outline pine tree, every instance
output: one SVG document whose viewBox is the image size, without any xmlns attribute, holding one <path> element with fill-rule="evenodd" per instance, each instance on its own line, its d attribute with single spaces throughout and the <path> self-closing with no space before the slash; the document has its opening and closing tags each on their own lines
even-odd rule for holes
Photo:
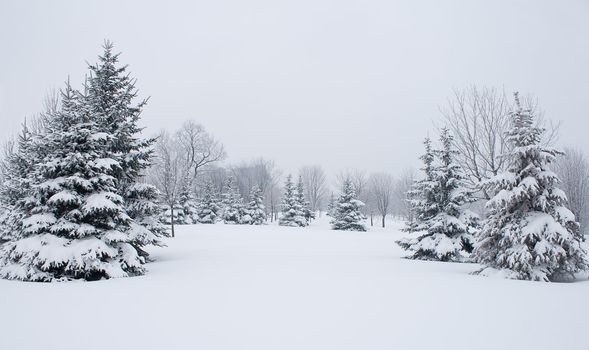
<svg viewBox="0 0 589 350">
<path fill-rule="evenodd" d="M 557 177 L 550 169 L 550 164 L 562 153 L 554 149 L 542 146 L 540 141 L 544 130 L 534 127 L 534 117 L 531 111 L 522 108 L 516 92 L 516 108 L 511 115 L 511 127 L 506 136 L 509 148 L 504 157 L 508 164 L 508 170 L 492 178 L 484 184 L 484 189 L 495 195 L 486 203 L 490 214 L 480 233 L 473 256 L 476 261 L 485 266 L 479 273 L 487 275 L 499 270 L 507 278 L 542 281 L 554 281 L 564 279 L 588 268 L 587 254 L 582 245 L 583 237 L 574 216 L 566 206 L 566 195 L 557 186 L 559 181 Z"/>
<path fill-rule="evenodd" d="M 264 199 L 262 190 L 258 186 L 254 186 L 251 191 L 250 196 L 250 200 L 248 203 L 246 211 L 248 216 L 249 216 L 249 220 L 243 220 L 253 225 L 261 225 L 265 224 L 266 220 L 266 212 L 264 204 Z"/>
<path fill-rule="evenodd" d="M 342 192 L 336 204 L 334 215 L 331 221 L 332 229 L 336 230 L 359 231 L 366 231 L 366 228 L 363 222 L 365 218 L 361 211 L 364 203 L 356 198 L 355 192 L 351 180 L 347 179 L 343 183 Z"/>
<path fill-rule="evenodd" d="M 177 223 L 181 225 L 184 224 L 194 224 L 198 222 L 198 204 L 195 198 L 194 193 L 192 186 L 192 181 L 186 177 L 182 182 L 182 186 L 178 194 L 178 204 L 181 209 L 179 221 Z"/>
<path fill-rule="evenodd" d="M 39 160 L 43 148 L 36 147 L 35 141 L 36 137 L 30 130 L 25 120 L 20 134 L 19 134 L 13 151 L 6 155 L 6 159 L 2 159 L 2 182 L 0 185 L 0 206 L 3 210 L 0 220 L 0 242 L 8 240 L 12 238 L 20 222 L 22 221 L 24 214 L 20 207 L 16 205 L 18 201 L 26 196 L 30 189 L 31 179 L 29 175 Z"/>
<path fill-rule="evenodd" d="M 297 184 L 296 198 L 301 208 L 302 215 L 305 219 L 307 226 L 311 220 L 315 219 L 315 214 L 310 207 L 310 203 L 306 200 L 304 192 L 304 186 L 302 176 L 299 176 Z"/>
<path fill-rule="evenodd" d="M 137 91 L 134 80 L 127 71 L 127 66 L 118 67 L 119 54 L 113 54 L 113 44 L 107 40 L 104 45 L 104 52 L 99 58 L 97 64 L 89 65 L 90 75 L 87 80 L 83 103 L 85 108 L 91 113 L 100 133 L 110 134 L 107 144 L 109 156 L 119 164 L 113 175 L 118 183 L 117 192 L 122 198 L 131 218 L 136 220 L 128 233 L 132 238 L 132 244 L 142 255 L 146 254 L 142 247 L 149 245 L 163 245 L 160 237 L 168 235 L 166 226 L 156 220 L 161 216 L 153 216 L 153 211 L 157 206 L 154 194 L 158 192 L 154 186 L 143 183 L 142 177 L 151 164 L 151 159 L 155 138 L 141 138 L 142 128 L 137 125 L 147 100 L 136 103 Z"/>
<path fill-rule="evenodd" d="M 396 242 L 403 248 L 412 252 L 409 258 L 427 260 L 450 261 L 463 261 L 472 250 L 474 242 L 473 236 L 478 226 L 478 220 L 475 214 L 465 209 L 464 205 L 473 201 L 472 192 L 466 188 L 465 179 L 461 168 L 455 161 L 457 152 L 453 148 L 453 138 L 447 129 L 443 128 L 440 137 L 441 149 L 432 151 L 428 141 L 426 141 L 426 154 L 423 158 L 425 166 L 426 179 L 416 182 L 416 193 L 419 197 L 414 198 L 416 211 L 416 222 L 409 224 L 406 231 L 413 232 L 419 236 L 403 239 Z M 433 166 L 434 156 L 440 161 L 437 166 Z"/>
<path fill-rule="evenodd" d="M 281 215 L 279 218 L 279 226 L 307 226 L 307 222 L 305 218 L 299 201 L 297 197 L 296 188 L 292 180 L 292 176 L 288 174 L 284 187 L 284 191 L 282 200 L 281 205 Z"/>
<path fill-rule="evenodd" d="M 229 224 L 242 224 L 243 206 L 243 200 L 240 194 L 234 184 L 233 178 L 229 177 L 226 182 L 225 191 L 223 195 L 223 212 L 222 216 L 224 223 Z"/>
<path fill-rule="evenodd" d="M 208 181 L 205 184 L 198 210 L 198 222 L 206 224 L 214 224 L 217 220 L 221 209 L 217 201 L 212 182 Z"/>
<path fill-rule="evenodd" d="M 17 229 L 15 237 L 3 245 L 0 264 L 0 274 L 3 278 L 33 281 L 47 281 L 77 279 L 89 280 L 142 274 L 145 260 L 132 245 L 132 237 L 128 234 L 132 229 L 133 221 L 127 214 L 123 199 L 117 192 L 118 183 L 113 174 L 119 170 L 119 162 L 109 157 L 108 143 L 112 136 L 99 128 L 92 114 L 78 102 L 78 94 L 68 85 L 63 93 L 61 110 L 49 119 L 49 130 L 38 143 L 45 149 L 47 155 L 34 168 L 29 177 L 31 184 L 29 195 L 19 200 L 16 204 L 25 214 Z"/>
<path fill-rule="evenodd" d="M 420 158 L 424 165 L 421 169 L 424 174 L 423 179 L 415 180 L 408 194 L 410 209 L 412 213 L 413 220 L 408 222 L 403 231 L 411 233 L 425 231 L 428 227 L 427 222 L 437 214 L 439 210 L 436 201 L 435 196 L 434 161 L 434 152 L 432 149 L 430 138 L 424 139 L 425 152 Z"/>
<path fill-rule="evenodd" d="M 326 215 L 329 216 L 334 217 L 335 215 L 335 211 L 336 203 L 334 193 L 333 195 L 333 191 L 330 196 L 330 198 L 327 205 L 327 210 Z"/>
</svg>

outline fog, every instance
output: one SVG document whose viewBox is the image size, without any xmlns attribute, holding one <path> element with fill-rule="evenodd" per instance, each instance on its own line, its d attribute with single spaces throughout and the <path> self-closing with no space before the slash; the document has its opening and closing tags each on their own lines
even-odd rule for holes
<svg viewBox="0 0 589 350">
<path fill-rule="evenodd" d="M 94 62 L 105 39 L 111 39 L 135 78 L 142 97 L 151 97 L 142 117 L 148 135 L 162 128 L 176 129 L 189 118 L 202 124 L 225 144 L 231 163 L 262 156 L 275 160 L 279 166 L 291 172 L 303 165 L 322 164 L 330 173 L 348 167 L 396 173 L 409 166 L 417 166 L 423 137 L 434 133 L 434 122 L 442 120 L 439 109 L 454 90 L 471 84 L 501 88 L 536 96 L 546 118 L 562 122 L 559 144 L 589 149 L 589 107 L 589 2 L 583 1 L 387 1 L 263 1 L 136 2 L 99 1 L 3 1 L 0 5 L 0 102 L 1 140 L 16 132 L 24 118 L 40 112 L 45 94 L 52 88 L 60 88 L 69 75 L 73 86 L 81 86 L 88 62 Z"/>
</svg>

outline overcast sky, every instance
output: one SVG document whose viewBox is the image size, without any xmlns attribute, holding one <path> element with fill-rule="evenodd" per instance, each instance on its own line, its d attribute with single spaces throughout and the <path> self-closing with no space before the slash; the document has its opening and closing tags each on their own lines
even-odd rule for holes
<svg viewBox="0 0 589 350">
<path fill-rule="evenodd" d="M 24 117 L 38 113 L 47 90 L 61 87 L 69 75 L 74 86 L 82 84 L 87 62 L 95 62 L 104 39 L 111 39 L 137 81 L 142 95 L 151 97 L 142 119 L 150 134 L 162 128 L 176 129 L 184 120 L 193 119 L 202 124 L 226 145 L 230 163 L 262 156 L 276 160 L 279 166 L 290 172 L 302 165 L 321 164 L 331 172 L 348 167 L 397 173 L 405 167 L 418 165 L 416 158 L 421 151 L 421 140 L 433 130 L 433 122 L 440 119 L 439 109 L 454 89 L 473 84 L 516 90 L 536 96 L 547 118 L 562 121 L 560 143 L 577 146 L 589 152 L 589 1 L 369 1 L 316 0 L 278 1 L 93 1 L 1 1 L 0 6 L 0 140 L 17 131 Z"/>
</svg>

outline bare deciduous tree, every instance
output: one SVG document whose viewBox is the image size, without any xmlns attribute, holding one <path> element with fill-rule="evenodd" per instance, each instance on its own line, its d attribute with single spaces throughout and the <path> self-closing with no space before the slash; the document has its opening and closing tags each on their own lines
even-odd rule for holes
<svg viewBox="0 0 589 350">
<path fill-rule="evenodd" d="M 565 191 L 567 197 L 569 208 L 576 217 L 580 224 L 580 228 L 583 233 L 587 233 L 587 227 L 589 223 L 589 162 L 581 150 L 572 148 L 565 148 L 565 155 L 558 158 L 555 164 L 555 171 L 559 177 L 563 191 Z"/>
<path fill-rule="evenodd" d="M 400 174 L 398 178 L 395 182 L 393 194 L 392 205 L 393 209 L 392 211 L 394 215 L 405 219 L 406 220 L 412 220 L 412 213 L 407 194 L 411 188 L 413 184 L 415 177 L 415 173 L 413 169 L 406 169 Z"/>
<path fill-rule="evenodd" d="M 186 163 L 186 158 L 182 148 L 178 143 L 176 138 L 172 137 L 168 132 L 162 131 L 158 137 L 155 149 L 152 166 L 149 170 L 147 176 L 148 181 L 157 187 L 160 192 L 161 199 L 169 208 L 171 215 L 171 236 L 175 237 L 174 224 L 174 207 L 178 200 L 179 192 L 186 174 L 189 170 Z"/>
<path fill-rule="evenodd" d="M 193 121 L 186 121 L 177 132 L 176 136 L 178 143 L 181 147 L 184 158 L 184 162 L 192 174 L 192 180 L 196 180 L 200 170 L 205 167 L 219 161 L 223 160 L 226 156 L 223 145 L 207 132 L 203 126 L 198 124 Z"/>
<path fill-rule="evenodd" d="M 302 178 L 303 183 L 305 190 L 305 194 L 309 202 L 310 208 L 313 212 L 322 211 L 323 209 L 323 203 L 327 190 L 326 174 L 322 168 L 316 165 L 317 166 L 305 166 L 300 169 L 299 174 Z"/>
<path fill-rule="evenodd" d="M 506 166 L 504 159 L 499 156 L 507 150 L 506 133 L 509 127 L 509 116 L 513 108 L 512 98 L 506 95 L 505 92 L 494 88 L 470 86 L 464 89 L 456 90 L 445 107 L 440 109 L 445 118 L 445 126 L 449 128 L 454 137 L 454 145 L 459 153 L 460 161 L 468 176 L 471 186 L 478 187 L 480 182 L 493 176 L 504 170 Z M 537 102 L 531 97 L 522 98 L 524 108 L 532 110 L 538 117 L 537 126 L 547 129 L 543 142 L 549 144 L 555 141 L 558 133 L 558 125 L 547 123 L 538 110 Z M 489 194 L 483 192 L 482 197 L 489 199 Z"/>
<path fill-rule="evenodd" d="M 382 227 L 385 228 L 386 217 L 390 212 L 390 207 L 393 195 L 395 182 L 393 177 L 389 174 L 385 173 L 375 173 L 370 176 L 368 182 L 368 188 L 375 208 L 382 217 Z"/>
</svg>

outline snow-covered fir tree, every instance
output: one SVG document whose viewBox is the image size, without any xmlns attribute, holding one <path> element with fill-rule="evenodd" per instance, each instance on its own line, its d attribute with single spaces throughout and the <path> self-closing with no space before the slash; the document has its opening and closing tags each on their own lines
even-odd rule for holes
<svg viewBox="0 0 589 350">
<path fill-rule="evenodd" d="M 349 179 L 344 180 L 341 193 L 335 207 L 333 217 L 331 221 L 332 229 L 336 230 L 359 231 L 366 231 L 366 228 L 364 224 L 365 218 L 361 211 L 364 203 L 356 198 L 355 192 L 352 183 Z"/>
<path fill-rule="evenodd" d="M 307 221 L 304 215 L 301 205 L 297 196 L 297 190 L 295 185 L 292 180 L 292 176 L 288 174 L 284 187 L 284 191 L 281 203 L 281 214 L 279 218 L 279 225 L 284 226 L 307 226 Z"/>
<path fill-rule="evenodd" d="M 26 194 L 14 201 L 9 216 L 18 220 L 7 220 L 12 236 L 1 246 L 0 275 L 5 278 L 38 281 L 109 278 L 143 274 L 143 264 L 150 259 L 144 247 L 148 245 L 162 245 L 161 236 L 167 234 L 160 220 L 160 207 L 156 204 L 157 192 L 154 187 L 141 182 L 143 172 L 150 164 L 152 139 L 142 139 L 137 125 L 144 102 L 133 104 L 136 93 L 133 80 L 126 72 L 126 67 L 116 68 L 117 56 L 111 54 L 112 45 L 107 43 L 98 64 L 90 67 L 91 73 L 86 81 L 84 92 L 75 91 L 68 84 L 62 94 L 61 106 L 45 115 L 40 132 L 31 144 L 35 159 L 26 175 L 20 179 L 28 184 L 17 188 L 26 189 Z"/>
<path fill-rule="evenodd" d="M 476 261 L 485 266 L 479 273 L 487 275 L 497 272 L 508 278 L 541 281 L 555 281 L 574 277 L 575 273 L 588 270 L 587 253 L 582 246 L 583 236 L 579 231 L 579 226 L 570 210 L 566 206 L 566 194 L 558 188 L 558 178 L 550 169 L 550 164 L 562 153 L 541 144 L 543 130 L 534 126 L 534 116 L 530 110 L 523 109 L 516 94 L 516 108 L 511 115 L 511 128 L 507 133 L 508 151 L 503 155 L 508 164 L 507 170 L 490 179 L 484 184 L 484 188 L 495 195 L 486 203 L 489 215 L 478 237 L 478 241 L 473 255 Z"/>
<path fill-rule="evenodd" d="M 302 215 L 305 219 L 308 226 L 311 220 L 315 219 L 316 214 L 311 210 L 310 204 L 307 200 L 305 196 L 305 191 L 302 176 L 299 176 L 297 184 L 296 195 L 297 200 L 301 208 Z"/>
<path fill-rule="evenodd" d="M 264 203 L 264 198 L 262 190 L 258 186 L 254 186 L 250 193 L 250 200 L 247 205 L 246 210 L 246 214 L 248 217 L 248 219 L 244 219 L 243 221 L 253 225 L 261 225 L 265 224 L 266 220 L 266 211 Z"/>
<path fill-rule="evenodd" d="M 222 218 L 225 224 L 242 224 L 242 217 L 244 210 L 243 200 L 236 186 L 235 186 L 233 178 L 229 177 L 226 181 L 225 187 L 225 191 L 223 194 L 223 202 L 222 200 L 223 208 Z"/>
<path fill-rule="evenodd" d="M 2 161 L 2 165 L 0 169 L 2 172 L 2 181 L 0 184 L 0 208 L 2 211 L 0 218 L 0 243 L 7 240 L 11 239 L 23 217 L 24 213 L 21 207 L 17 206 L 17 202 L 28 194 L 32 180 L 29 175 L 38 161 L 41 155 L 42 148 L 35 147 L 34 139 L 35 137 L 27 125 L 26 120 L 19 135 L 13 149 Z"/>
<path fill-rule="evenodd" d="M 418 181 L 411 195 L 415 210 L 415 221 L 408 224 L 406 231 L 414 233 L 415 237 L 411 237 L 399 240 L 398 245 L 411 252 L 409 258 L 427 260 L 450 261 L 464 261 L 472 250 L 474 243 L 473 235 L 478 227 L 478 219 L 476 215 L 465 208 L 465 204 L 470 203 L 474 201 L 471 190 L 467 189 L 464 176 L 461 168 L 456 162 L 456 152 L 453 148 L 453 138 L 448 129 L 444 128 L 441 132 L 440 137 L 441 150 L 432 151 L 428 141 L 426 141 L 426 153 L 422 158 L 424 165 L 425 179 Z M 434 157 L 438 159 L 437 165 L 433 167 Z"/>
<path fill-rule="evenodd" d="M 408 221 L 404 231 L 411 233 L 426 231 L 428 228 L 428 221 L 435 216 L 439 211 L 436 203 L 435 192 L 436 184 L 434 170 L 434 153 L 429 137 L 424 140 L 425 153 L 420 158 L 424 165 L 421 169 L 423 172 L 423 178 L 415 180 L 407 195 L 409 202 L 413 220 Z"/>
<path fill-rule="evenodd" d="M 336 205 L 336 201 L 335 196 L 332 191 L 327 206 L 327 208 L 326 215 L 329 216 L 333 217 Z"/>
<path fill-rule="evenodd" d="M 169 205 L 161 205 L 161 209 L 163 212 L 161 217 L 164 224 L 168 225 L 172 225 L 172 223 L 175 225 L 183 225 L 185 222 L 184 208 L 177 200 L 171 208 Z"/>
<path fill-rule="evenodd" d="M 187 177 L 183 179 L 181 188 L 178 194 L 179 207 L 181 207 L 181 221 L 177 222 L 177 224 L 194 224 L 198 222 L 198 209 L 199 204 L 195 198 L 193 186 L 191 180 Z"/>
<path fill-rule="evenodd" d="M 47 281 L 77 279 L 89 280 L 143 274 L 143 259 L 132 244 L 133 238 L 129 233 L 133 228 L 133 221 L 127 214 L 123 198 L 117 192 L 118 181 L 113 175 L 120 170 L 118 161 L 110 157 L 109 142 L 113 135 L 103 131 L 95 121 L 95 116 L 80 104 L 78 95 L 68 85 L 63 93 L 61 110 L 48 120 L 50 130 L 37 143 L 46 150 L 47 156 L 37 164 L 29 175 L 32 183 L 28 196 L 20 199 L 15 205 L 25 213 L 22 222 L 16 228 L 15 236 L 2 246 L 0 266 L 0 275 L 4 278 L 34 281 Z"/>
<path fill-rule="evenodd" d="M 217 199 L 217 198 L 212 181 L 207 181 L 204 186 L 203 191 L 198 208 L 198 222 L 205 224 L 213 224 L 217 222 L 221 209 Z"/>
<path fill-rule="evenodd" d="M 162 245 L 161 237 L 168 235 L 166 226 L 152 212 L 158 208 L 154 195 L 158 192 L 154 186 L 144 183 L 143 176 L 151 164 L 151 158 L 156 138 L 145 138 L 141 136 L 142 129 L 138 124 L 146 100 L 135 102 L 137 95 L 137 90 L 135 86 L 135 79 L 130 76 L 126 65 L 118 66 L 119 54 L 112 53 L 114 47 L 111 41 L 106 41 L 103 47 L 105 52 L 98 58 L 98 63 L 89 66 L 90 73 L 85 86 L 86 90 L 83 96 L 83 108 L 92 115 L 93 121 L 97 123 L 99 131 L 110 135 L 107 141 L 109 157 L 118 162 L 119 166 L 115 169 L 113 175 L 117 182 L 117 193 L 121 196 L 131 218 L 134 220 L 128 233 L 132 239 L 131 243 L 143 256 L 147 255 L 142 248 L 147 245 Z"/>
</svg>

